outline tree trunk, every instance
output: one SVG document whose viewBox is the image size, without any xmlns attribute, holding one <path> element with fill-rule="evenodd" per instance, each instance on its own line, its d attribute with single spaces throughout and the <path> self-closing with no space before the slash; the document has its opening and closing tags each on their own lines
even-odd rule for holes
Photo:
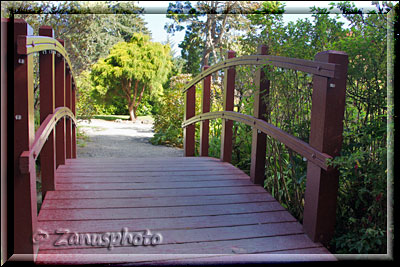
<svg viewBox="0 0 400 267">
<path fill-rule="evenodd" d="M 133 104 L 129 104 L 131 105 L 128 105 L 129 114 L 130 116 L 129 120 L 131 121 L 135 121 L 136 117 L 136 115 L 134 111 Z"/>
</svg>

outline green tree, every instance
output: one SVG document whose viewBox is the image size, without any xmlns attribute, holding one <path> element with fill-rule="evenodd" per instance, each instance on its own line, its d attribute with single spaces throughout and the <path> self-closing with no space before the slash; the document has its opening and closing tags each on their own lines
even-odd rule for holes
<svg viewBox="0 0 400 267">
<path fill-rule="evenodd" d="M 149 35 L 138 34 L 134 34 L 130 42 L 121 42 L 113 46 L 109 54 L 106 58 L 102 58 L 92 67 L 91 78 L 95 87 L 94 92 L 98 99 L 105 102 L 110 101 L 116 97 L 126 101 L 130 116 L 130 120 L 134 120 L 137 116 L 136 112 L 140 104 L 146 89 L 152 94 L 156 94 L 162 92 L 162 84 L 165 82 L 172 67 L 169 45 L 164 45 L 155 42 L 151 42 Z"/>
</svg>

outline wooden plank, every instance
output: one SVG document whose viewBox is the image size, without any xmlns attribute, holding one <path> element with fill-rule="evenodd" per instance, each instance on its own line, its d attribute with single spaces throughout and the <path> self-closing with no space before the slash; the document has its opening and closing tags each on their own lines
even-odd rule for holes
<svg viewBox="0 0 400 267">
<path fill-rule="evenodd" d="M 57 172 L 56 175 L 58 177 L 68 177 L 72 176 L 77 177 L 132 177 L 171 177 L 186 176 L 189 172 L 173 171 L 168 172 L 158 171 L 153 171 L 151 172 L 112 172 L 88 173 L 90 172 L 84 173 L 76 172 L 72 173 L 66 172 Z M 212 170 L 208 171 L 204 170 L 194 172 L 190 172 L 191 176 L 198 176 L 219 175 L 243 175 L 245 172 L 238 170 L 233 170 L 229 172 L 223 169 L 218 170 Z"/>
<path fill-rule="evenodd" d="M 72 254 L 39 254 L 38 261 L 39 264 L 74 264 L 91 263 L 118 264 L 118 266 L 129 266 L 133 263 L 137 266 L 165 266 L 194 265 L 227 264 L 231 265 L 234 263 L 242 264 L 261 263 L 291 262 L 316 261 L 334 261 L 338 260 L 331 254 L 326 254 L 319 248 L 310 248 L 316 253 L 308 254 L 274 254 L 270 253 L 266 254 L 238 254 L 234 255 L 204 254 L 186 254 L 182 255 L 176 254 L 140 254 L 101 254 L 97 255 L 89 254 L 76 255 Z"/>
<path fill-rule="evenodd" d="M 163 158 L 163 157 L 141 158 L 109 158 L 105 157 L 107 158 L 84 158 L 68 159 L 67 158 L 66 163 L 115 163 L 115 161 L 122 162 L 130 163 L 141 162 L 198 162 L 211 161 L 215 161 L 219 162 L 220 160 L 216 158 L 208 157 L 169 157 Z"/>
<path fill-rule="evenodd" d="M 255 225 L 251 225 L 226 227 L 194 229 L 172 230 L 156 231 L 162 235 L 162 242 L 159 246 L 166 246 L 172 244 L 187 244 L 199 242 L 206 242 L 230 240 L 236 240 L 252 238 L 256 238 L 277 236 L 301 234 L 303 233 L 302 226 L 296 222 L 287 222 L 283 223 L 275 223 Z M 40 246 L 40 250 L 53 249 L 64 249 L 68 248 L 73 249 L 80 248 L 84 249 L 89 245 L 85 243 L 81 244 L 80 243 L 69 246 L 54 246 L 54 244 L 60 237 L 60 235 L 55 233 L 49 233 L 49 239 Z M 128 245 L 126 240 L 126 244 L 121 244 L 123 232 L 121 229 L 116 229 L 115 233 L 121 235 L 119 242 L 115 242 L 115 246 L 116 248 L 122 245 Z M 146 229 L 141 229 L 135 232 L 125 227 L 126 233 L 139 234 L 137 233 L 145 234 Z M 94 244 L 89 244 L 92 248 L 96 247 L 100 248 L 104 246 Z M 150 232 L 155 234 L 157 232 L 149 230 Z M 99 233 L 100 235 L 107 233 Z"/>
<path fill-rule="evenodd" d="M 191 207 L 164 207 L 160 208 L 156 207 L 152 208 L 147 207 L 143 208 L 117 208 L 83 209 L 73 209 L 41 210 L 39 216 L 38 221 L 49 220 L 101 220 L 124 219 L 147 218 L 185 217 L 198 216 L 204 216 L 228 214 L 236 214 L 254 212 L 276 211 L 285 209 L 277 202 L 260 202 L 258 203 L 234 204 L 209 205 L 211 206 L 204 205 L 195 209 Z"/>
<path fill-rule="evenodd" d="M 211 216 L 193 217 L 182 217 L 178 220 L 174 218 L 140 219 L 99 220 L 99 221 L 88 220 L 84 221 L 38 221 L 38 228 L 48 232 L 53 232 L 58 229 L 69 229 L 73 231 L 84 232 L 100 232 L 117 231 L 125 227 L 133 231 L 145 229 L 157 230 L 178 229 L 193 229 L 202 228 L 223 227 L 243 225 L 251 225 L 267 223 L 288 222 L 293 222 L 297 220 L 286 211 L 273 211 L 269 212 L 265 212 L 238 214 L 232 214 Z"/>
<path fill-rule="evenodd" d="M 214 188 L 178 189 L 160 189 L 154 190 L 150 189 L 146 190 L 120 190 L 86 191 L 49 191 L 45 198 L 52 199 L 70 199 L 79 198 L 83 199 L 98 198 L 132 198 L 157 197 L 180 196 L 189 196 L 212 195 L 223 195 L 257 193 L 261 193 L 266 191 L 262 188 L 255 185 L 249 185 L 251 186 L 230 187 Z"/>
<path fill-rule="evenodd" d="M 70 174 L 70 175 L 67 174 L 62 176 L 57 174 L 57 184 L 63 184 L 102 183 L 110 183 L 111 181 L 114 183 L 124 183 L 128 182 L 133 183 L 146 183 L 171 182 L 181 182 L 212 181 L 235 180 L 247 180 L 248 176 L 244 174 L 235 174 L 234 176 L 229 174 L 221 175 L 209 175 L 205 176 L 199 175 L 193 175 L 189 176 L 185 175 L 176 176 L 154 177 L 142 176 L 138 177 L 126 176 L 99 177 L 95 176 L 90 177 L 86 176 L 80 177 Z"/>
<path fill-rule="evenodd" d="M 228 163 L 224 162 L 217 161 L 219 162 L 185 162 L 144 162 L 120 163 L 119 162 L 108 164 L 97 163 L 77 164 L 68 164 L 60 166 L 59 170 L 67 169 L 91 168 L 101 168 L 103 169 L 112 167 L 125 168 L 135 168 L 139 169 L 144 167 L 147 168 L 154 167 L 158 168 L 173 167 L 199 167 L 206 168 L 209 166 L 223 166 L 228 169 L 232 169 L 235 167 Z"/>
<path fill-rule="evenodd" d="M 158 189 L 183 188 L 208 188 L 232 186 L 245 186 L 250 185 L 250 182 L 246 180 L 226 180 L 224 181 L 212 181 L 172 182 L 145 183 L 111 183 L 113 182 L 105 183 L 94 183 L 86 184 L 88 183 L 74 184 L 63 184 L 59 183 L 57 186 L 57 191 L 72 190 L 78 191 L 97 190 L 121 190 L 119 189 L 128 190 Z"/>
<path fill-rule="evenodd" d="M 194 198 L 190 196 L 178 197 L 158 198 L 144 199 L 140 198 L 132 199 L 86 199 L 83 201 L 79 199 L 72 199 L 67 201 L 63 200 L 47 199 L 42 203 L 41 209 L 56 209 L 95 208 L 117 208 L 130 207 L 134 208 L 145 207 L 157 207 L 180 206 L 216 205 L 218 204 L 249 203 L 272 201 L 276 200 L 269 194 L 259 193 L 257 194 L 225 195 L 219 196 L 198 196 Z"/>
<path fill-rule="evenodd" d="M 82 249 L 76 249 L 72 248 L 68 249 L 57 249 L 41 250 L 41 253 L 46 254 L 103 254 L 107 253 L 118 254 L 166 254 L 164 253 L 173 254 L 228 254 L 265 253 L 292 249 L 307 248 L 317 248 L 322 246 L 320 244 L 311 242 L 309 238 L 304 234 L 293 234 L 295 235 L 290 235 L 267 237 L 243 239 L 192 243 L 174 244 L 151 246 L 131 246 L 114 247 L 111 251 L 107 248 L 92 248 L 89 246 Z"/>
</svg>

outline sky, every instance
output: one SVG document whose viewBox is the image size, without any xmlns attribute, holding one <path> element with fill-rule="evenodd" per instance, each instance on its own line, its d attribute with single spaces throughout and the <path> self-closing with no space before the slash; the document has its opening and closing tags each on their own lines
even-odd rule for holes
<svg viewBox="0 0 400 267">
<path fill-rule="evenodd" d="M 144 9 L 144 19 L 147 23 L 147 25 L 152 34 L 153 41 L 165 43 L 167 39 L 167 33 L 164 29 L 164 25 L 172 20 L 166 18 L 166 12 L 169 2 L 167 1 L 138 1 L 138 5 Z M 329 4 L 333 1 L 282 1 L 285 5 L 284 22 L 295 21 L 300 18 L 304 19 L 305 17 L 311 18 L 311 16 L 308 12 L 310 7 L 314 6 L 324 8 L 330 7 Z M 180 55 L 180 49 L 178 45 L 184 38 L 185 31 L 177 32 L 173 37 L 170 33 L 169 35 L 172 42 L 172 49 L 176 51 L 176 55 Z M 358 8 L 368 9 L 373 8 L 370 1 L 356 1 L 355 4 Z M 341 21 L 345 22 L 347 26 L 347 20 L 343 18 Z"/>
</svg>

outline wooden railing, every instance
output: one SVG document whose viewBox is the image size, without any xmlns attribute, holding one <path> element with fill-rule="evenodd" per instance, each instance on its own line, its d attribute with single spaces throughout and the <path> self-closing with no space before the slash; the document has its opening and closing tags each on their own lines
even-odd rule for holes
<svg viewBox="0 0 400 267">
<path fill-rule="evenodd" d="M 342 139 L 348 57 L 345 53 L 336 51 L 327 51 L 316 54 L 314 61 L 268 55 L 267 47 L 261 44 L 258 48 L 258 54 L 236 58 L 234 50 L 228 52 L 227 60 L 219 63 L 212 67 L 205 66 L 203 72 L 187 84 L 184 90 L 185 95 L 184 126 L 184 156 L 195 156 L 195 123 L 201 121 L 200 134 L 200 156 L 208 156 L 209 138 L 209 119 L 222 119 L 221 143 L 221 154 L 220 159 L 225 162 L 230 162 L 232 157 L 232 131 L 233 121 L 241 122 L 252 127 L 252 143 L 250 177 L 253 183 L 264 185 L 266 157 L 266 134 L 284 144 L 307 159 L 307 180 L 306 184 L 303 226 L 305 231 L 313 241 L 326 243 L 333 237 L 336 214 L 336 206 L 339 174 L 337 169 L 328 166 L 326 160 L 339 155 L 342 143 Z M 262 67 L 255 73 L 254 112 L 253 116 L 238 113 L 234 112 L 235 68 L 239 65 L 269 65 L 277 67 L 291 69 L 313 74 L 313 83 L 310 136 L 309 144 L 266 122 L 268 117 L 267 110 L 270 83 Z M 210 92 L 211 74 L 225 68 L 223 96 L 223 111 L 215 112 L 210 112 Z M 195 114 L 195 85 L 203 79 L 201 114 Z"/>
<path fill-rule="evenodd" d="M 22 19 L 2 19 L 2 29 L 6 30 L 7 44 L 5 48 L 9 57 L 13 56 L 13 60 L 8 61 L 7 71 L 9 79 L 7 83 L 9 99 L 13 98 L 13 103 L 8 103 L 12 106 L 13 114 L 9 118 L 12 122 L 13 129 L 8 132 L 13 132 L 13 136 L 9 136 L 9 140 L 15 140 L 9 146 L 13 146 L 13 200 L 14 204 L 13 215 L 13 253 L 19 255 L 23 254 L 35 256 L 37 252 L 37 245 L 33 241 L 33 237 L 37 230 L 37 198 L 35 161 L 40 157 L 43 200 L 47 191 L 56 190 L 56 168 L 65 163 L 66 159 L 76 157 L 75 83 L 73 76 L 71 63 L 65 50 L 63 40 L 55 40 L 53 28 L 46 26 L 39 27 L 39 36 L 32 36 L 34 30 Z M 40 125 L 35 134 L 34 123 L 34 70 L 33 57 L 34 53 L 39 53 L 39 64 L 40 108 Z"/>
</svg>

